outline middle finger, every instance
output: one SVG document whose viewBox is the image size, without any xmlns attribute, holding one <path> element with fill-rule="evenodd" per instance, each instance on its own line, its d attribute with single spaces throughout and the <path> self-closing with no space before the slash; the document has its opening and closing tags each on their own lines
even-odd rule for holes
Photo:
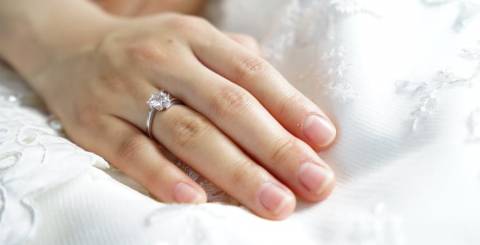
<svg viewBox="0 0 480 245">
<path fill-rule="evenodd" d="M 205 118 L 196 112 L 183 105 L 176 105 L 165 111 L 157 112 L 154 119 L 153 134 L 166 148 L 187 164 L 248 207 L 260 215 L 273 219 L 279 219 L 284 218 L 292 212 L 295 206 L 295 199 L 293 193 L 279 182 L 271 175 L 247 156 L 229 139 Z"/>
<path fill-rule="evenodd" d="M 204 66 L 195 59 L 191 64 L 182 66 L 190 72 L 176 72 L 171 78 L 158 80 L 158 86 L 166 89 L 174 94 L 191 107 L 207 117 L 226 134 L 245 150 L 256 160 L 302 197 L 311 201 L 316 201 L 324 199 L 332 189 L 334 180 L 333 172 L 307 144 L 292 135 L 276 121 L 270 113 L 259 103 L 257 99 L 241 87 L 231 82 Z"/>
</svg>

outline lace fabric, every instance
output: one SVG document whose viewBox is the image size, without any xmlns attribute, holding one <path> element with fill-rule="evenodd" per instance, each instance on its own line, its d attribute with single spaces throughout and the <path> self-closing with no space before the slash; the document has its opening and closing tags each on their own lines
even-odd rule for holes
<svg viewBox="0 0 480 245">
<path fill-rule="evenodd" d="M 479 198 L 480 178 L 480 69 L 479 2 L 474 0 L 277 0 L 254 1 L 217 0 L 210 3 L 209 14 L 222 30 L 248 33 L 260 39 L 265 56 L 288 80 L 320 106 L 333 118 L 339 129 L 338 140 L 332 148 L 320 154 L 336 171 L 339 183 L 331 198 L 324 203 L 312 205 L 299 200 L 297 212 L 284 222 L 271 222 L 258 218 L 240 206 L 215 203 L 194 206 L 186 205 L 165 205 L 148 198 L 146 192 L 115 170 L 100 170 L 91 166 L 98 165 L 103 169 L 108 165 L 100 158 L 82 150 L 61 136 L 58 124 L 48 118 L 38 99 L 18 78 L 4 70 L 0 71 L 0 169 L 0 243 L 5 244 L 303 244 L 478 244 L 480 240 L 476 227 L 480 226 Z M 233 200 L 185 165 L 177 164 L 209 191 L 209 200 L 226 203 Z M 110 178 L 104 172 L 134 189 L 139 190 L 141 194 Z M 76 231 L 76 235 L 66 232 L 66 227 Z"/>
<path fill-rule="evenodd" d="M 35 227 L 39 215 L 32 203 L 32 198 L 56 186 L 64 184 L 85 172 L 89 166 L 107 167 L 107 163 L 97 156 L 83 150 L 62 137 L 54 130 L 48 126 L 45 114 L 36 109 L 25 107 L 22 103 L 37 99 L 34 95 L 24 84 L 21 80 L 3 67 L 0 72 L 1 76 L 0 99 L 0 229 L 0 241 L 4 244 L 24 244 L 29 235 L 35 231 Z M 75 162 L 71 165 L 63 163 Z"/>
</svg>

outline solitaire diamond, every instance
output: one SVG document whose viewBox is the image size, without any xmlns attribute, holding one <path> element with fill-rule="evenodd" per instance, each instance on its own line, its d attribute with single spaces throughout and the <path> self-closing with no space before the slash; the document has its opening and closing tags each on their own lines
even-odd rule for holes
<svg viewBox="0 0 480 245">
<path fill-rule="evenodd" d="M 152 96 L 148 99 L 147 103 L 150 109 L 154 109 L 160 111 L 166 110 L 167 109 L 174 104 L 175 97 L 174 99 L 170 94 L 163 90 L 161 90 L 157 92 L 151 95 Z"/>
<path fill-rule="evenodd" d="M 146 126 L 146 131 L 149 137 L 153 138 L 152 129 L 152 125 L 155 114 L 158 111 L 164 111 L 168 109 L 173 105 L 177 104 L 181 104 L 181 101 L 170 95 L 167 91 L 163 90 L 160 90 L 160 91 L 153 93 L 150 97 L 146 103 L 148 105 L 149 109 L 147 117 Z"/>
</svg>

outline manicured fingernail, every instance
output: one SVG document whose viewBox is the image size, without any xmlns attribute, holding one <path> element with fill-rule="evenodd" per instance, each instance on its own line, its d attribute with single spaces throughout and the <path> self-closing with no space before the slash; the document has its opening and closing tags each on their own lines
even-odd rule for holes
<svg viewBox="0 0 480 245">
<path fill-rule="evenodd" d="M 188 184 L 181 182 L 175 186 L 174 193 L 174 197 L 177 202 L 182 203 L 192 203 L 198 201 L 202 198 L 201 194 L 191 186 Z"/>
<path fill-rule="evenodd" d="M 299 181 L 303 184 L 306 189 L 312 193 L 316 194 L 320 194 L 324 191 L 324 187 L 326 187 L 333 179 L 333 173 L 330 169 L 324 168 L 316 164 L 308 162 L 304 162 L 300 167 L 298 171 L 298 175 Z"/>
<path fill-rule="evenodd" d="M 321 116 L 317 115 L 310 115 L 305 119 L 303 131 L 305 136 L 315 145 L 318 147 L 322 147 L 327 145 L 333 141 L 336 135 L 336 130 L 333 124 L 327 119 Z"/>
<path fill-rule="evenodd" d="M 263 184 L 259 192 L 259 198 L 262 205 L 268 210 L 274 214 L 278 215 L 287 210 L 287 208 L 292 205 L 294 198 L 292 195 L 288 193 L 276 184 L 269 182 L 265 182 L 267 183 Z"/>
</svg>

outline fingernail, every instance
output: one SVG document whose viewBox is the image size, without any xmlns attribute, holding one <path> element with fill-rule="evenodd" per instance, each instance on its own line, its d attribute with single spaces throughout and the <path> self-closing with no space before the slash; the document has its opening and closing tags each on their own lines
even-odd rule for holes
<svg viewBox="0 0 480 245">
<path fill-rule="evenodd" d="M 259 198 L 262 205 L 268 210 L 274 214 L 278 215 L 285 211 L 288 206 L 292 204 L 294 197 L 290 194 L 277 185 L 268 181 L 267 183 L 263 184 L 259 192 Z"/>
<path fill-rule="evenodd" d="M 300 167 L 298 171 L 298 177 L 300 182 L 304 185 L 306 189 L 312 193 L 316 194 L 320 194 L 324 191 L 324 187 L 328 185 L 333 178 L 333 172 L 330 170 L 322 167 L 316 164 L 309 162 L 304 162 Z"/>
<path fill-rule="evenodd" d="M 312 143 L 318 147 L 322 147 L 327 145 L 334 140 L 336 134 L 336 130 L 333 124 L 327 119 L 321 116 L 317 115 L 310 115 L 305 119 L 304 126 L 304 134 Z"/>
<path fill-rule="evenodd" d="M 174 197 L 177 202 L 182 203 L 192 203 L 201 199 L 202 197 L 200 193 L 191 186 L 188 184 L 181 182 L 175 186 L 174 193 Z"/>
</svg>

